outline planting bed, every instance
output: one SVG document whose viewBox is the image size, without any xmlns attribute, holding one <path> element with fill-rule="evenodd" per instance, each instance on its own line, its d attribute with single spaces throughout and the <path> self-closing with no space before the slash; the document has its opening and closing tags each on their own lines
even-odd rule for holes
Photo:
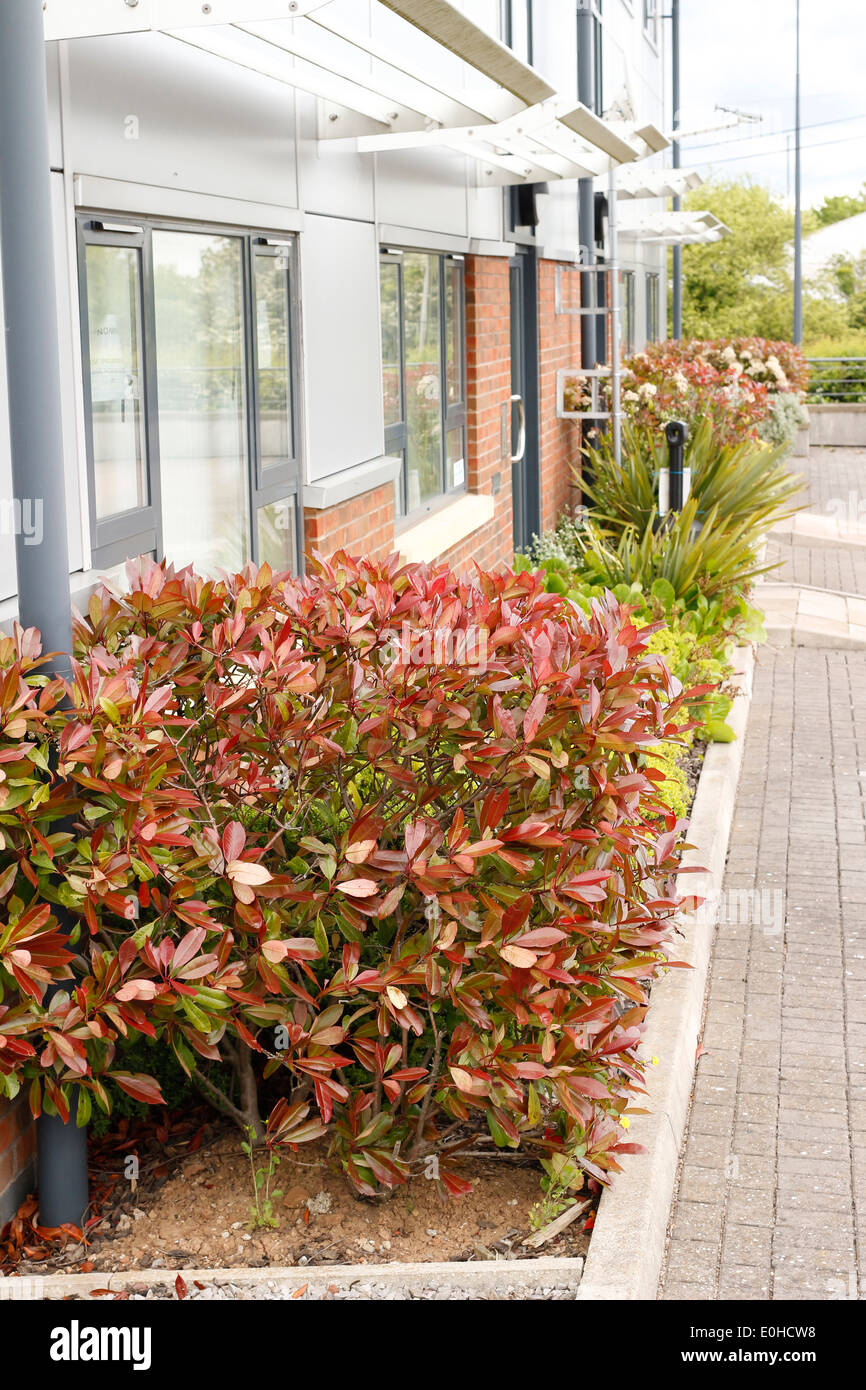
<svg viewBox="0 0 866 1390">
<path fill-rule="evenodd" d="M 541 1197 L 538 1167 L 529 1156 L 468 1157 L 461 1165 L 462 1174 L 473 1182 L 471 1194 L 450 1199 L 434 1181 L 419 1177 L 386 1201 L 359 1201 L 326 1159 L 323 1144 L 308 1145 L 302 1153 L 284 1155 L 278 1175 L 283 1194 L 275 1205 L 279 1227 L 272 1230 L 250 1229 L 251 1182 L 248 1160 L 239 1152 L 237 1132 L 220 1127 L 209 1145 L 180 1159 L 166 1176 L 150 1176 L 108 1211 L 94 1230 L 87 1249 L 75 1243 L 41 1261 L 23 1259 L 16 1268 L 19 1275 L 65 1271 L 112 1272 L 117 1270 L 248 1267 L 512 1259 L 531 1259 L 536 1253 L 521 1243 L 532 1231 L 531 1212 Z M 583 1256 L 588 1248 L 589 1232 L 585 1229 L 591 1207 L 566 1229 L 543 1246 L 544 1256 Z"/>
</svg>

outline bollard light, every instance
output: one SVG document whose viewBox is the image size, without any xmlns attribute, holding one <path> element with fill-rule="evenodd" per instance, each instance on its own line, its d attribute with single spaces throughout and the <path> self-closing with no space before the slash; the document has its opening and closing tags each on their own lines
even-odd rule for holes
<svg viewBox="0 0 866 1390">
<path fill-rule="evenodd" d="M 689 435 L 687 423 L 680 420 L 667 421 L 664 427 L 666 440 L 668 445 L 668 467 L 660 469 L 659 486 L 659 517 L 661 521 L 670 513 L 679 513 L 688 499 L 690 488 L 690 470 L 684 466 L 684 447 Z"/>
</svg>

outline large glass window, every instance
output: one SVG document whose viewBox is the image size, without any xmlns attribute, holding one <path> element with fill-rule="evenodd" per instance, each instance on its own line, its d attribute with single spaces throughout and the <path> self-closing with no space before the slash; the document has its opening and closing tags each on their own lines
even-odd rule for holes
<svg viewBox="0 0 866 1390">
<path fill-rule="evenodd" d="M 87 283 L 90 377 L 95 506 L 97 516 L 104 518 L 145 507 L 149 501 L 142 386 L 141 273 L 138 249 L 93 244 L 87 248 Z"/>
<path fill-rule="evenodd" d="M 300 518 L 294 354 L 294 243 L 228 229 L 206 229 L 147 222 L 132 226 L 84 216 L 80 221 L 83 324 L 93 563 L 101 569 L 145 550 L 206 573 L 237 568 L 250 556 L 280 569 L 298 567 Z"/>
<path fill-rule="evenodd" d="M 381 268 L 381 312 L 384 409 L 387 451 L 402 458 L 403 467 L 396 484 L 395 504 L 398 517 L 426 511 L 441 496 L 465 487 L 465 423 L 464 277 L 460 258 L 409 250 L 383 253 Z"/>
<path fill-rule="evenodd" d="M 152 240 L 163 551 L 170 559 L 191 564 L 201 573 L 240 568 L 249 553 L 248 448 L 242 249 L 240 238 L 155 230 Z"/>
</svg>

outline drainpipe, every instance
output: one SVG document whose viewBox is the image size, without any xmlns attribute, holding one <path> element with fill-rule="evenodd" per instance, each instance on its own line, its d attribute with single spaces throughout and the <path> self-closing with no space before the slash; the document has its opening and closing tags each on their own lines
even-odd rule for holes
<svg viewBox="0 0 866 1390">
<path fill-rule="evenodd" d="M 795 190 L 794 249 L 794 295 L 793 318 L 793 343 L 801 346 L 803 337 L 803 294 L 802 247 L 801 168 L 801 88 L 800 65 L 800 0 L 796 0 L 796 62 L 795 85 L 795 170 L 794 174 Z"/>
<path fill-rule="evenodd" d="M 672 130 L 678 132 L 680 125 L 680 0 L 672 0 L 671 10 L 672 28 Z M 672 335 L 674 339 L 682 339 L 682 246 L 674 243 L 673 252 Z M 675 137 L 672 142 L 672 167 L 677 170 L 681 165 L 680 141 Z M 676 195 L 673 199 L 674 212 L 682 209 L 682 198 Z"/>
<path fill-rule="evenodd" d="M 0 232 L 13 492 L 19 507 L 29 504 L 42 519 L 40 544 L 18 526 L 15 540 L 19 620 L 24 627 L 35 626 L 41 631 L 44 651 L 63 653 L 72 650 L 60 381 L 49 156 L 48 111 L 42 0 L 2 0 L 0 7 Z M 69 1125 L 50 1115 L 38 1120 L 39 1217 L 41 1225 L 81 1224 L 88 1200 L 86 1130 L 74 1126 L 75 1100 Z M 51 669 L 68 675 L 68 659 L 61 655 Z"/>
<path fill-rule="evenodd" d="M 591 0 L 579 0 L 577 15 L 578 100 L 592 111 L 596 110 L 596 99 L 594 75 L 594 46 L 595 40 Z M 595 227 L 594 182 L 591 177 L 578 180 L 578 223 L 581 263 L 583 268 L 595 265 Z M 581 366 L 592 369 L 597 363 L 597 316 L 590 314 L 581 315 Z M 596 275 L 580 273 L 581 302 L 587 307 L 594 307 L 597 302 Z"/>
</svg>

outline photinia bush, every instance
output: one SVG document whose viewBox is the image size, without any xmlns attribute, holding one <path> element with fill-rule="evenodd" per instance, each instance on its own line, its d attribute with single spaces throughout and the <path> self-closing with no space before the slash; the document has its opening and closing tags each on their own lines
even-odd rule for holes
<svg viewBox="0 0 866 1390">
<path fill-rule="evenodd" d="M 801 349 L 789 343 L 746 337 L 714 340 L 688 339 L 648 344 L 644 349 L 622 360 L 622 409 L 628 419 L 657 431 L 668 419 L 681 418 L 694 430 L 702 422 L 710 422 L 719 444 L 738 444 L 747 436 L 757 437 L 761 427 L 771 418 L 778 397 L 788 394 L 798 399 L 808 384 L 808 365 Z M 584 411 L 590 408 L 587 379 L 577 376 L 566 381 L 565 408 Z M 602 390 L 608 392 L 607 382 L 602 378 Z"/>
<path fill-rule="evenodd" d="M 479 1124 L 502 1146 L 530 1145 L 553 1176 L 577 1168 L 603 1181 L 628 1150 L 626 1110 L 643 1088 L 638 1051 L 650 982 L 671 960 L 679 827 L 657 792 L 663 773 L 643 766 L 642 750 L 676 736 L 686 693 L 611 594 L 583 609 L 543 587 L 543 575 L 480 572 L 470 583 L 445 568 L 362 561 L 341 553 L 302 580 L 272 575 L 266 565 L 215 581 L 143 559 L 128 567 L 128 591 L 99 590 L 78 625 L 70 684 L 40 676 L 38 634 L 20 631 L 0 641 L 0 1084 L 8 1096 L 28 1085 L 31 1108 L 68 1115 L 76 1094 L 78 1123 L 110 1104 L 107 1077 L 138 1100 L 162 1101 L 154 1078 L 124 1073 L 117 1041 L 144 1035 L 172 1049 L 186 1072 L 223 1112 L 276 1146 L 325 1136 L 351 1184 L 363 1196 L 394 1188 L 433 1156 L 448 1191 L 465 1190 L 452 1158 Z M 227 1093 L 214 1085 L 213 1063 L 230 1063 L 236 1083 Z"/>
</svg>

